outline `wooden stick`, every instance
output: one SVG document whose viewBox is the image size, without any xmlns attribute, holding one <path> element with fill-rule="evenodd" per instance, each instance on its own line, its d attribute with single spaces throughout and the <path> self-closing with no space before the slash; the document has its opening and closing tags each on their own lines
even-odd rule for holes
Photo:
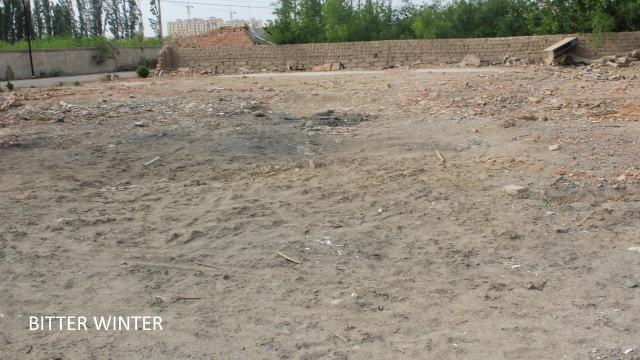
<svg viewBox="0 0 640 360">
<path fill-rule="evenodd" d="M 334 330 L 333 329 L 329 327 L 328 329 L 337 337 L 344 342 L 347 343 L 348 341 Z"/>
<path fill-rule="evenodd" d="M 440 163 L 444 164 L 446 161 L 446 159 L 439 150 L 436 149 L 435 152 L 436 155 L 440 162 Z"/>
<path fill-rule="evenodd" d="M 278 251 L 276 254 L 286 259 L 287 260 L 297 264 L 303 264 L 299 261 L 294 259 L 283 253 Z"/>
<path fill-rule="evenodd" d="M 193 263 L 202 266 L 212 268 L 220 270 L 224 270 L 222 268 L 215 266 L 203 263 L 197 261 L 193 261 Z"/>
<path fill-rule="evenodd" d="M 144 165 L 147 166 L 155 162 L 160 159 L 159 155 L 158 157 L 156 157 L 153 159 L 145 163 Z"/>
</svg>

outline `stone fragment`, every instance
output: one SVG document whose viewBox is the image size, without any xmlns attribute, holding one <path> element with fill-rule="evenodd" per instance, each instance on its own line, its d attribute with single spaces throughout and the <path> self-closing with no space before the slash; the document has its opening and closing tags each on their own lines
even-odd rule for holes
<svg viewBox="0 0 640 360">
<path fill-rule="evenodd" d="M 473 67 L 479 67 L 483 64 L 482 63 L 479 57 L 475 55 L 468 55 L 463 58 L 459 65 L 462 67 L 470 66 Z"/>
<path fill-rule="evenodd" d="M 522 186 L 511 184 L 510 184 L 503 187 L 503 191 L 510 195 L 521 195 L 527 192 L 527 188 Z"/>
</svg>

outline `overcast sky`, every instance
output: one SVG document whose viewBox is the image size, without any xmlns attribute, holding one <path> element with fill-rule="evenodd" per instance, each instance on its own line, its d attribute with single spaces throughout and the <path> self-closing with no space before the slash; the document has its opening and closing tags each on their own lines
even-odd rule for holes
<svg viewBox="0 0 640 360">
<path fill-rule="evenodd" d="M 231 15 L 230 12 L 234 12 L 233 19 L 248 19 L 252 17 L 266 21 L 273 18 L 272 11 L 272 0 L 194 0 L 190 2 L 192 7 L 191 12 L 191 18 L 202 18 L 217 17 L 225 20 L 229 20 Z M 176 0 L 175 2 L 170 0 L 161 0 L 164 35 L 167 35 L 167 22 L 179 19 L 187 19 L 186 0 Z M 145 20 L 145 33 L 148 37 L 153 35 L 148 20 L 151 15 L 149 11 L 149 0 L 145 0 L 140 2 Z"/>
<path fill-rule="evenodd" d="M 225 20 L 229 20 L 231 15 L 230 12 L 233 11 L 233 19 L 248 19 L 251 17 L 261 19 L 265 24 L 268 19 L 273 19 L 273 4 L 276 0 L 192 0 L 190 2 L 192 7 L 191 12 L 191 18 L 202 18 L 217 17 Z M 187 0 L 160 0 L 162 5 L 163 29 L 164 35 L 167 35 L 167 22 L 179 19 L 188 19 L 186 5 Z M 145 35 L 149 36 L 153 36 L 148 20 L 151 15 L 149 11 L 149 4 L 148 0 L 143 0 L 139 2 L 142 8 L 143 15 L 145 19 Z M 400 0 L 391 0 L 395 7 L 400 3 Z"/>
</svg>

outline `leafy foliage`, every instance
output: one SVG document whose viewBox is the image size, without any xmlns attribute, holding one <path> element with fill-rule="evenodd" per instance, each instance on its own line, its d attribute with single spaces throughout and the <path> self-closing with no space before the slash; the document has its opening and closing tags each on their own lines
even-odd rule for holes
<svg viewBox="0 0 640 360">
<path fill-rule="evenodd" d="M 119 50 L 110 42 L 104 39 L 96 44 L 96 51 L 94 55 L 92 55 L 92 59 L 95 63 L 99 65 L 105 62 L 110 59 L 115 60 L 119 52 Z"/>
<path fill-rule="evenodd" d="M 136 67 L 136 72 L 139 77 L 143 78 L 147 78 L 149 75 L 149 69 L 145 66 L 141 66 L 143 65 Z"/>
<path fill-rule="evenodd" d="M 147 38 L 143 39 L 138 37 L 128 39 L 108 40 L 102 37 L 49 37 L 41 39 L 32 40 L 32 49 L 47 49 L 70 48 L 95 48 L 102 45 L 104 42 L 108 42 L 117 48 L 122 47 L 161 46 L 161 41 L 156 38 Z M 0 51 L 15 51 L 26 50 L 28 47 L 26 39 L 13 43 L 0 41 Z"/>
<path fill-rule="evenodd" d="M 25 39 L 28 28 L 33 39 L 42 39 L 52 37 L 100 37 L 105 36 L 105 27 L 109 30 L 111 36 L 116 39 L 139 37 L 143 35 L 141 12 L 137 0 L 0 0 L 0 41 L 13 43 Z M 25 26 L 26 22 L 25 12 L 30 15 L 30 27 Z"/>
<path fill-rule="evenodd" d="M 586 32 L 603 33 L 614 31 L 640 31 L 640 0 L 458 0 L 444 1 L 435 0 L 423 5 L 416 5 L 408 0 L 404 0 L 399 7 L 391 8 L 390 3 L 383 0 L 278 0 L 274 11 L 275 19 L 267 24 L 274 43 L 282 43 L 357 41 L 395 39 L 491 37 Z"/>
</svg>

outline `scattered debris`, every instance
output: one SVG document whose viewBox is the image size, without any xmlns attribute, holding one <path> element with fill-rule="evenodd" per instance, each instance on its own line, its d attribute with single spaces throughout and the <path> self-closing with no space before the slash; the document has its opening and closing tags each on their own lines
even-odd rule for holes
<svg viewBox="0 0 640 360">
<path fill-rule="evenodd" d="M 549 65 L 553 64 L 557 57 L 565 53 L 574 48 L 578 45 L 578 41 L 577 37 L 570 37 L 562 40 L 554 44 L 543 50 L 543 59 L 545 64 Z"/>
<path fill-rule="evenodd" d="M 533 290 L 542 291 L 544 288 L 547 282 L 546 279 L 545 281 L 536 283 L 532 282 L 528 283 L 526 287 L 529 290 Z"/>
<path fill-rule="evenodd" d="M 329 327 L 328 329 L 334 334 L 332 335 L 334 335 L 344 342 L 347 343 L 348 341 L 342 336 L 336 332 L 336 331 Z"/>
<path fill-rule="evenodd" d="M 12 107 L 17 107 L 21 105 L 20 101 L 19 103 L 16 96 L 12 94 L 13 95 L 6 96 L 2 101 L 0 104 L 0 111 L 4 111 Z"/>
<path fill-rule="evenodd" d="M 108 82 L 111 81 L 118 80 L 120 79 L 119 74 L 115 73 L 106 73 L 104 77 L 104 80 Z"/>
<path fill-rule="evenodd" d="M 202 266 L 216 269 L 220 270 L 224 270 L 222 268 L 215 266 L 200 262 L 193 260 L 195 261 L 192 261 L 194 264 Z"/>
<path fill-rule="evenodd" d="M 478 56 L 474 55 L 466 55 L 460 63 L 459 66 L 464 67 L 479 67 L 487 64 L 487 62 L 483 62 Z"/>
<path fill-rule="evenodd" d="M 522 186 L 510 184 L 503 187 L 503 191 L 510 195 L 521 195 L 526 193 L 527 192 L 527 188 Z"/>
<path fill-rule="evenodd" d="M 302 264 L 301 262 L 295 259 L 294 259 L 287 255 L 281 252 L 277 251 L 276 254 L 291 262 L 298 264 Z"/>
<path fill-rule="evenodd" d="M 635 281 L 627 277 L 624 277 L 623 280 L 623 285 L 628 288 L 634 288 L 638 287 L 638 283 Z"/>
<path fill-rule="evenodd" d="M 439 150 L 436 149 L 435 152 L 436 156 L 441 164 L 445 164 L 446 163 L 446 159 Z"/>
<path fill-rule="evenodd" d="M 144 166 L 147 166 L 152 164 L 160 159 L 160 157 L 158 156 L 149 161 L 145 163 L 144 162 Z"/>
<path fill-rule="evenodd" d="M 314 66 L 310 69 L 313 71 L 335 71 L 344 69 L 344 67 L 342 63 L 338 62 L 333 62 L 335 63 L 328 63 L 320 65 Z"/>
</svg>

